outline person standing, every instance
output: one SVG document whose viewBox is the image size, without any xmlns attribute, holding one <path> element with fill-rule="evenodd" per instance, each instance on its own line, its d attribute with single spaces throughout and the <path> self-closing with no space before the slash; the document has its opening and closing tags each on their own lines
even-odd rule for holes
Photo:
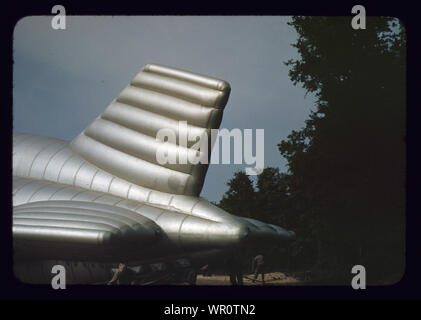
<svg viewBox="0 0 421 320">
<path fill-rule="evenodd" d="M 242 256 L 239 254 L 233 253 L 226 261 L 226 268 L 230 277 L 230 281 L 232 285 L 243 285 L 243 278 L 242 267 L 243 269 L 242 260 Z"/>
<path fill-rule="evenodd" d="M 263 284 L 265 283 L 264 278 L 264 258 L 262 254 L 258 254 L 258 255 L 254 257 L 252 265 L 253 265 L 254 277 L 253 283 L 254 282 L 257 280 L 259 273 L 262 275 L 262 280 Z"/>
</svg>

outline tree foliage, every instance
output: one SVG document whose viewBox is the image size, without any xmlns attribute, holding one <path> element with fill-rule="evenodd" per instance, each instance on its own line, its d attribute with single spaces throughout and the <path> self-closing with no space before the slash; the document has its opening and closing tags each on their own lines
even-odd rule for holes
<svg viewBox="0 0 421 320">
<path fill-rule="evenodd" d="M 288 171 L 282 174 L 276 168 L 266 168 L 258 178 L 256 191 L 248 177 L 243 173 L 237 173 L 229 183 L 230 189 L 220 202 L 221 207 L 232 213 L 251 217 L 278 224 L 297 233 L 297 238 L 292 253 L 296 268 L 312 268 L 321 279 L 348 283 L 352 277 L 351 271 L 352 265 L 363 264 L 367 270 L 369 283 L 390 283 L 398 281 L 404 271 L 405 223 L 405 176 L 406 50 L 406 39 L 404 29 L 400 22 L 392 18 L 380 17 L 368 17 L 366 30 L 352 30 L 349 17 L 293 17 L 289 24 L 298 32 L 298 38 L 295 44 L 299 54 L 299 59 L 286 62 L 291 80 L 316 96 L 316 104 L 303 129 L 292 131 L 290 135 L 278 145 L 281 155 L 287 159 Z"/>
<path fill-rule="evenodd" d="M 290 24 L 297 30 L 299 37 L 295 45 L 300 55 L 300 60 L 291 60 L 286 63 L 290 68 L 289 74 L 293 82 L 302 86 L 317 97 L 316 110 L 312 112 L 303 129 L 292 133 L 278 145 L 281 153 L 288 161 L 291 192 L 296 201 L 304 204 L 292 210 L 305 216 L 305 222 L 311 224 L 313 233 L 308 235 L 311 240 L 318 243 L 318 253 L 317 266 L 324 277 L 349 278 L 352 265 L 362 264 L 371 270 L 371 281 L 397 281 L 403 272 L 404 264 L 405 178 L 405 96 L 406 41 L 403 28 L 390 18 L 372 17 L 368 18 L 366 30 L 352 30 L 348 17 L 294 17 Z"/>
<path fill-rule="evenodd" d="M 256 214 L 254 208 L 256 207 L 255 196 L 255 192 L 252 181 L 249 178 L 243 171 L 235 172 L 234 176 L 227 184 L 229 187 L 228 191 L 225 193 L 219 204 L 221 208 L 231 213 L 239 216 L 248 217 L 252 217 Z"/>
</svg>

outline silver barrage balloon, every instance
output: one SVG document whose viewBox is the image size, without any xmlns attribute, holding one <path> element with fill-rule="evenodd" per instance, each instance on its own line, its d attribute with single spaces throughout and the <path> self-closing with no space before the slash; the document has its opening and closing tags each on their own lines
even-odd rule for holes
<svg viewBox="0 0 421 320">
<path fill-rule="evenodd" d="M 110 104 L 86 129 L 70 142 L 31 134 L 15 133 L 13 137 L 13 234 L 15 261 L 48 261 L 52 260 L 109 262 L 128 261 L 139 261 L 163 257 L 187 256 L 192 258 L 221 252 L 247 244 L 270 246 L 294 238 L 294 233 L 277 226 L 227 213 L 199 196 L 208 167 L 208 163 L 160 163 L 156 157 L 159 147 L 174 155 L 197 153 L 193 142 L 180 143 L 182 137 L 210 137 L 209 130 L 219 128 L 223 112 L 230 93 L 230 86 L 226 81 L 156 64 L 148 64 L 142 69 Z M 176 134 L 176 144 L 156 139 L 158 132 L 163 129 L 169 129 Z M 180 121 L 184 121 L 187 125 L 181 126 Z"/>
</svg>

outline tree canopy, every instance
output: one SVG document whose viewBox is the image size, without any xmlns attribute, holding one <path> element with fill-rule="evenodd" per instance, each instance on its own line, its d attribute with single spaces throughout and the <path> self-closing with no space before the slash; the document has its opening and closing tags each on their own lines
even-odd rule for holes
<svg viewBox="0 0 421 320">
<path fill-rule="evenodd" d="M 251 217 L 278 224 L 297 233 L 293 254 L 297 268 L 310 267 L 322 279 L 350 283 L 352 265 L 363 264 L 367 270 L 369 283 L 392 283 L 398 281 L 404 271 L 405 233 L 406 93 L 406 40 L 404 27 L 396 19 L 385 17 L 367 17 L 366 30 L 352 30 L 350 17 L 296 17 L 289 24 L 299 33 L 295 46 L 301 58 L 285 62 L 290 69 L 289 75 L 294 84 L 301 85 L 316 96 L 315 107 L 304 128 L 294 131 L 278 144 L 280 154 L 287 160 L 288 170 L 284 174 L 273 168 L 266 168 L 258 178 L 256 191 L 245 173 L 237 173 L 229 183 L 230 189 L 220 202 L 221 207 L 232 213 Z"/>
</svg>

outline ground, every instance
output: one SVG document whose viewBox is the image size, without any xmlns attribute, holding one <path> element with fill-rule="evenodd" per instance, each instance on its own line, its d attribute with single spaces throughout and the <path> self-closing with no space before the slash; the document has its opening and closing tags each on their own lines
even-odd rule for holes
<svg viewBox="0 0 421 320">
<path fill-rule="evenodd" d="M 301 281 L 292 277 L 287 276 L 283 273 L 279 272 L 274 272 L 265 274 L 265 285 L 296 285 L 301 284 Z M 222 286 L 227 286 L 231 285 L 230 280 L 228 275 L 216 275 L 208 276 L 198 275 L 196 285 L 205 285 L 213 286 L 211 285 Z M 261 281 L 261 275 L 259 275 L 258 280 L 254 284 L 251 279 L 254 279 L 254 275 L 250 274 L 247 274 L 243 276 L 244 285 L 253 285 L 260 286 L 264 284 Z"/>
</svg>

